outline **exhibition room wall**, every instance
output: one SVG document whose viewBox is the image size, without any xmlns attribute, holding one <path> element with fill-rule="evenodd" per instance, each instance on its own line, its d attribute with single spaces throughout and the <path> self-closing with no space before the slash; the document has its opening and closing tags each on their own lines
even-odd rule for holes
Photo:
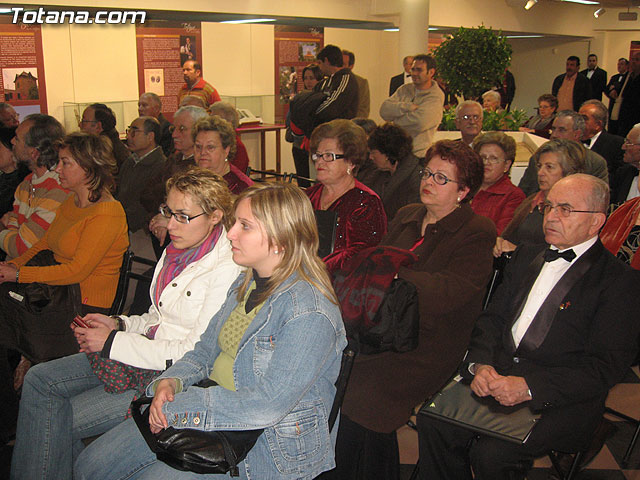
<svg viewBox="0 0 640 480">
<path fill-rule="evenodd" d="M 509 6 L 512 0 L 450 0 L 446 2 L 431 0 L 430 24 L 475 26 L 480 24 L 497 29 L 528 32 L 539 32 L 558 36 L 511 41 L 514 51 L 511 69 L 516 78 L 517 88 L 514 105 L 532 113 L 539 95 L 550 90 L 553 78 L 564 71 L 566 56 L 577 55 L 584 59 L 590 50 L 600 56 L 600 64 L 613 75 L 618 56 L 628 56 L 630 40 L 640 40 L 638 31 L 620 31 L 621 26 L 613 20 L 617 15 L 616 11 L 608 12 L 606 22 L 599 23 L 590 15 L 592 8 L 570 8 L 566 5 L 540 4 L 529 12 Z M 43 25 L 42 32 L 49 113 L 62 120 L 64 116 L 63 102 L 135 101 L 138 97 L 135 27 L 130 25 L 114 26 Z M 204 77 L 217 88 L 222 96 L 274 95 L 274 27 L 266 24 L 232 25 L 204 22 L 202 28 Z M 352 50 L 356 55 L 355 71 L 369 80 L 371 95 L 371 118 L 379 122 L 378 108 L 387 95 L 389 78 L 400 72 L 399 33 L 369 30 L 324 28 L 324 41 Z M 258 0 L 252 2 L 202 1 L 189 2 L 189 9 L 211 11 L 310 16 L 386 21 L 401 25 L 392 1 L 358 1 L 326 0 L 320 13 L 317 2 L 302 0 L 295 2 L 266 2 Z M 111 8 L 145 9 L 150 6 L 127 1 L 107 4 Z M 293 170 L 288 143 L 283 142 L 283 170 Z M 249 135 L 247 145 L 252 159 L 258 159 L 258 139 Z M 173 8 L 176 3 L 161 0 L 153 3 L 155 9 Z M 274 151 L 272 135 L 267 135 L 269 155 Z M 93 2 L 92 6 L 101 6 L 100 2 Z M 636 21 L 628 26 L 637 28 Z M 568 39 L 560 35 L 575 35 Z"/>
</svg>

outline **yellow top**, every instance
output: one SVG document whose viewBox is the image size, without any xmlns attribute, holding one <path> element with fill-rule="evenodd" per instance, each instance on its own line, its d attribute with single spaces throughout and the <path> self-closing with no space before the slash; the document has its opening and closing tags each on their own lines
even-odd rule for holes
<svg viewBox="0 0 640 480">
<path fill-rule="evenodd" d="M 231 391 L 235 391 L 235 384 L 233 374 L 233 367 L 239 346 L 239 344 L 246 330 L 251 323 L 262 306 L 262 304 L 257 305 L 248 313 L 245 312 L 245 305 L 251 291 L 255 289 L 255 281 L 247 291 L 245 297 L 234 309 L 222 327 L 218 339 L 218 344 L 221 349 L 220 353 L 216 359 L 209 377 L 223 387 Z"/>
</svg>

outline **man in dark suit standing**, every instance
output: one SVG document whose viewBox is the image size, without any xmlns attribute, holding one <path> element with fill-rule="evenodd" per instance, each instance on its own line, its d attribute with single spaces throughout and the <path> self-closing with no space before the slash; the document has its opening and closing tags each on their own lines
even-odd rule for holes
<svg viewBox="0 0 640 480">
<path fill-rule="evenodd" d="M 591 99 L 602 100 L 602 93 L 606 92 L 607 78 L 607 72 L 599 67 L 597 65 L 597 56 L 594 54 L 589 54 L 587 60 L 588 68 L 579 72 L 589 79 L 591 90 Z"/>
<path fill-rule="evenodd" d="M 624 165 L 622 146 L 625 138 L 605 132 L 608 116 L 608 111 L 606 106 L 599 100 L 587 100 L 580 108 L 579 113 L 585 117 L 585 130 L 582 141 L 586 148 L 601 155 L 606 160 L 610 182 L 615 171 L 620 167 Z"/>
<path fill-rule="evenodd" d="M 558 111 L 567 110 L 572 110 L 577 111 L 583 102 L 591 98 L 591 87 L 588 79 L 583 75 L 579 73 L 580 59 L 576 56 L 569 56 L 566 62 L 566 73 L 557 76 L 554 80 L 552 87 L 552 94 L 558 98 Z"/>
<path fill-rule="evenodd" d="M 403 60 L 403 64 L 404 72 L 391 78 L 390 82 L 389 91 L 389 96 L 392 96 L 399 87 L 403 85 L 412 83 L 411 74 L 411 67 L 413 62 L 414 56 L 406 56 Z"/>
<path fill-rule="evenodd" d="M 605 221 L 608 202 L 608 186 L 601 180 L 585 174 L 574 174 L 560 180 L 552 187 L 543 206 L 545 238 L 551 248 L 524 247 L 517 250 L 505 271 L 504 280 L 487 310 L 478 318 L 461 373 L 472 378 L 471 389 L 478 397 L 492 397 L 499 404 L 508 407 L 527 403 L 530 408 L 542 414 L 525 443 L 517 444 L 483 435 L 421 415 L 418 419 L 420 446 L 420 479 L 471 479 L 471 466 L 477 480 L 493 480 L 523 478 L 534 459 L 552 450 L 573 452 L 586 448 L 603 415 L 604 405 L 609 389 L 624 377 L 637 352 L 639 295 L 640 273 L 631 269 L 605 250 L 597 235 Z"/>
<path fill-rule="evenodd" d="M 617 134 L 617 121 L 611 119 L 612 112 L 618 96 L 625 81 L 629 66 L 629 61 L 625 58 L 620 58 L 617 63 L 617 69 L 618 73 L 612 76 L 605 90 L 605 95 L 610 99 L 609 104 L 609 114 L 608 131 L 613 134 Z"/>
<path fill-rule="evenodd" d="M 631 58 L 629 72 L 622 87 L 613 110 L 611 118 L 618 121 L 618 129 L 616 133 L 621 136 L 626 136 L 633 126 L 640 122 L 640 52 L 635 52 Z"/>
</svg>

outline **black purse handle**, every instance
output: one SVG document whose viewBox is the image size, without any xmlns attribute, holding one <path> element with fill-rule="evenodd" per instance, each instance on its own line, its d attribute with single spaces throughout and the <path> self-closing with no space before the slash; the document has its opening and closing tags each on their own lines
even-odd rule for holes
<svg viewBox="0 0 640 480">
<path fill-rule="evenodd" d="M 142 396 L 131 403 L 131 408 L 132 416 L 141 434 L 152 452 L 157 453 L 158 451 L 157 444 L 157 440 L 153 433 L 151 432 L 149 422 L 149 407 L 143 413 L 141 408 L 145 405 L 150 405 L 154 401 L 152 397 Z"/>
</svg>

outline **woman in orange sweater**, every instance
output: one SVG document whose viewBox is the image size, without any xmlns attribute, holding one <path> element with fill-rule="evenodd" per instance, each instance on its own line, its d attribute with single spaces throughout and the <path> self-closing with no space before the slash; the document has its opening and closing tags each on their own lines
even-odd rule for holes
<svg viewBox="0 0 640 480">
<path fill-rule="evenodd" d="M 18 369 L 24 376 L 29 365 L 27 361 L 40 362 L 78 352 L 78 347 L 70 327 L 73 315 L 94 312 L 107 313 L 114 299 L 123 255 L 128 246 L 127 223 L 123 207 L 111 196 L 110 189 L 113 183 L 112 173 L 115 163 L 110 142 L 104 137 L 78 132 L 67 136 L 60 147 L 57 169 L 61 186 L 73 192 L 58 209 L 56 217 L 43 238 L 23 254 L 10 262 L 0 262 L 0 324 L 0 400 L 5 404 L 12 404 L 14 393 L 6 352 L 10 349 L 21 353 L 24 357 Z M 20 307 L 21 295 L 26 290 L 12 282 L 23 283 L 37 282 L 52 285 L 79 285 L 82 306 L 77 304 L 75 312 L 45 310 L 46 314 L 25 314 L 25 307 Z M 56 264 L 49 266 L 27 266 L 27 262 L 41 252 L 51 250 Z"/>
</svg>

